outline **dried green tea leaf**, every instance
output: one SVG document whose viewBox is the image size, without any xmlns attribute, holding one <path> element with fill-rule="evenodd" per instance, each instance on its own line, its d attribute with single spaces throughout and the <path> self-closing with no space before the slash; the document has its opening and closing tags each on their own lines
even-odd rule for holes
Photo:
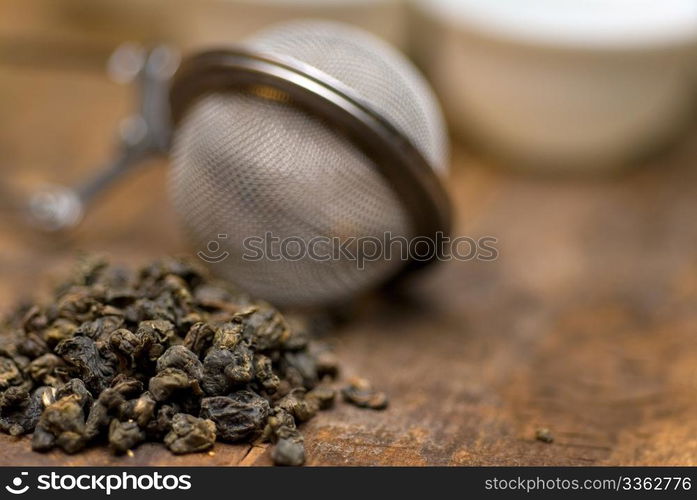
<svg viewBox="0 0 697 500">
<path fill-rule="evenodd" d="M 171 426 L 172 430 L 165 436 L 164 441 L 167 447 L 175 454 L 182 454 L 200 452 L 208 450 L 213 447 L 216 437 L 216 425 L 212 420 L 197 418 L 191 415 L 179 413 L 172 418 Z"/>
<path fill-rule="evenodd" d="M 306 322 L 296 316 L 290 323 L 278 310 L 220 282 L 212 280 L 196 265 L 180 259 L 166 258 L 152 263 L 137 272 L 110 265 L 103 257 L 81 259 L 73 276 L 55 290 L 53 302 L 46 307 L 28 304 L 20 306 L 0 326 L 0 431 L 15 435 L 33 432 L 32 449 L 45 452 L 57 447 L 72 454 L 90 445 L 107 442 L 114 453 L 127 453 L 144 441 L 163 441 L 174 454 L 209 450 L 217 439 L 232 442 L 270 441 L 276 444 L 271 456 L 277 464 L 299 465 L 305 462 L 305 448 L 297 426 L 333 404 L 336 392 L 322 383 L 324 378 L 338 376 L 336 361 L 326 348 L 313 342 Z M 381 407 L 380 394 L 357 385 L 343 395 L 346 399 L 368 407 Z"/>
<path fill-rule="evenodd" d="M 137 423 L 133 421 L 120 422 L 119 420 L 113 419 L 109 427 L 109 444 L 111 449 L 117 454 L 122 454 L 133 449 L 145 440 L 146 436 L 144 431 L 140 429 Z"/>
<path fill-rule="evenodd" d="M 385 393 L 374 390 L 371 384 L 367 380 L 360 378 L 352 378 L 348 386 L 344 387 L 341 391 L 344 400 L 359 407 L 380 410 L 385 409 L 388 405 L 388 399 Z"/>
<path fill-rule="evenodd" d="M 235 442 L 246 440 L 251 440 L 261 433 L 265 425 L 270 409 L 268 401 L 250 390 L 241 390 L 226 396 L 217 396 L 204 398 L 201 403 L 200 417 L 212 420 L 216 426 L 218 437 L 224 441 Z"/>
</svg>

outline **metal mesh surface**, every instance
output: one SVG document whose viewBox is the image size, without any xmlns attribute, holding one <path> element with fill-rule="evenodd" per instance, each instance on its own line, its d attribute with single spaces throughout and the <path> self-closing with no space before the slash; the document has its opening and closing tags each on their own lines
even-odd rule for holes
<svg viewBox="0 0 697 500">
<path fill-rule="evenodd" d="M 309 306 L 345 300 L 394 274 L 406 263 L 397 256 L 365 262 L 362 268 L 357 262 L 337 254 L 327 257 L 329 246 L 317 236 L 345 242 L 357 238 L 374 237 L 382 239 L 387 231 L 394 236 L 412 237 L 414 232 L 403 205 L 378 169 L 356 146 L 332 130 L 331 125 L 284 101 L 233 91 L 204 95 L 188 111 L 175 132 L 170 187 L 176 209 L 195 243 L 213 262 L 213 271 L 253 294 L 279 305 Z M 260 52 L 290 56 L 311 65 L 348 85 L 410 138 L 435 168 L 445 168 L 445 135 L 437 104 L 420 76 L 401 55 L 372 36 L 340 24 L 321 22 L 294 22 L 267 31 L 249 40 L 248 45 Z M 281 256 L 281 241 L 285 241 L 285 254 Z M 315 248 L 315 255 L 306 254 L 309 248 Z M 271 243 L 271 252 L 262 241 Z"/>
</svg>

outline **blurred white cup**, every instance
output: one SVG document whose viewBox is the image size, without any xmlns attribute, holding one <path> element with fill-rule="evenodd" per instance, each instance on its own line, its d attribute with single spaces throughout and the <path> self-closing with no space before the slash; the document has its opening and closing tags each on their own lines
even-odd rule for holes
<svg viewBox="0 0 697 500">
<path fill-rule="evenodd" d="M 417 24 L 411 30 L 422 35 L 412 43 L 417 59 L 433 81 L 453 127 L 511 165 L 558 171 L 600 171 L 622 166 L 639 156 L 659 147 L 676 134 L 694 114 L 692 103 L 695 94 L 689 75 L 697 46 L 697 0 L 424 0 L 416 3 L 413 10 Z"/>
</svg>

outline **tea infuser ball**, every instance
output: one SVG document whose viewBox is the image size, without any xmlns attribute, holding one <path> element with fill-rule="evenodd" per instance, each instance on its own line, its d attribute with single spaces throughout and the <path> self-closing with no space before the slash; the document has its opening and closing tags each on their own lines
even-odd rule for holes
<svg viewBox="0 0 697 500">
<path fill-rule="evenodd" d="M 418 260 L 401 250 L 401 245 L 448 232 L 451 209 L 441 181 L 447 170 L 447 137 L 439 106 L 428 84 L 405 57 L 377 38 L 354 27 L 332 22 L 296 21 L 267 29 L 236 47 L 201 52 L 185 59 L 173 79 L 170 98 L 174 128 L 169 186 L 173 203 L 201 258 L 211 263 L 213 272 L 255 295 L 282 306 L 315 306 L 343 301 L 437 257 L 435 252 Z M 391 254 L 384 245 L 385 241 L 394 242 Z"/>
</svg>

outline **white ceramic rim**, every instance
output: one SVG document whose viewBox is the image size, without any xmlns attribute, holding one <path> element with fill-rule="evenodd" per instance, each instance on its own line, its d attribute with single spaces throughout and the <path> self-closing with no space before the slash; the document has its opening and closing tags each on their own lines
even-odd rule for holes
<svg viewBox="0 0 697 500">
<path fill-rule="evenodd" d="M 617 50 L 656 49 L 697 44 L 697 0 L 415 0 L 421 10 L 448 25 L 475 31 L 499 39 L 520 43 L 574 49 Z"/>
</svg>

